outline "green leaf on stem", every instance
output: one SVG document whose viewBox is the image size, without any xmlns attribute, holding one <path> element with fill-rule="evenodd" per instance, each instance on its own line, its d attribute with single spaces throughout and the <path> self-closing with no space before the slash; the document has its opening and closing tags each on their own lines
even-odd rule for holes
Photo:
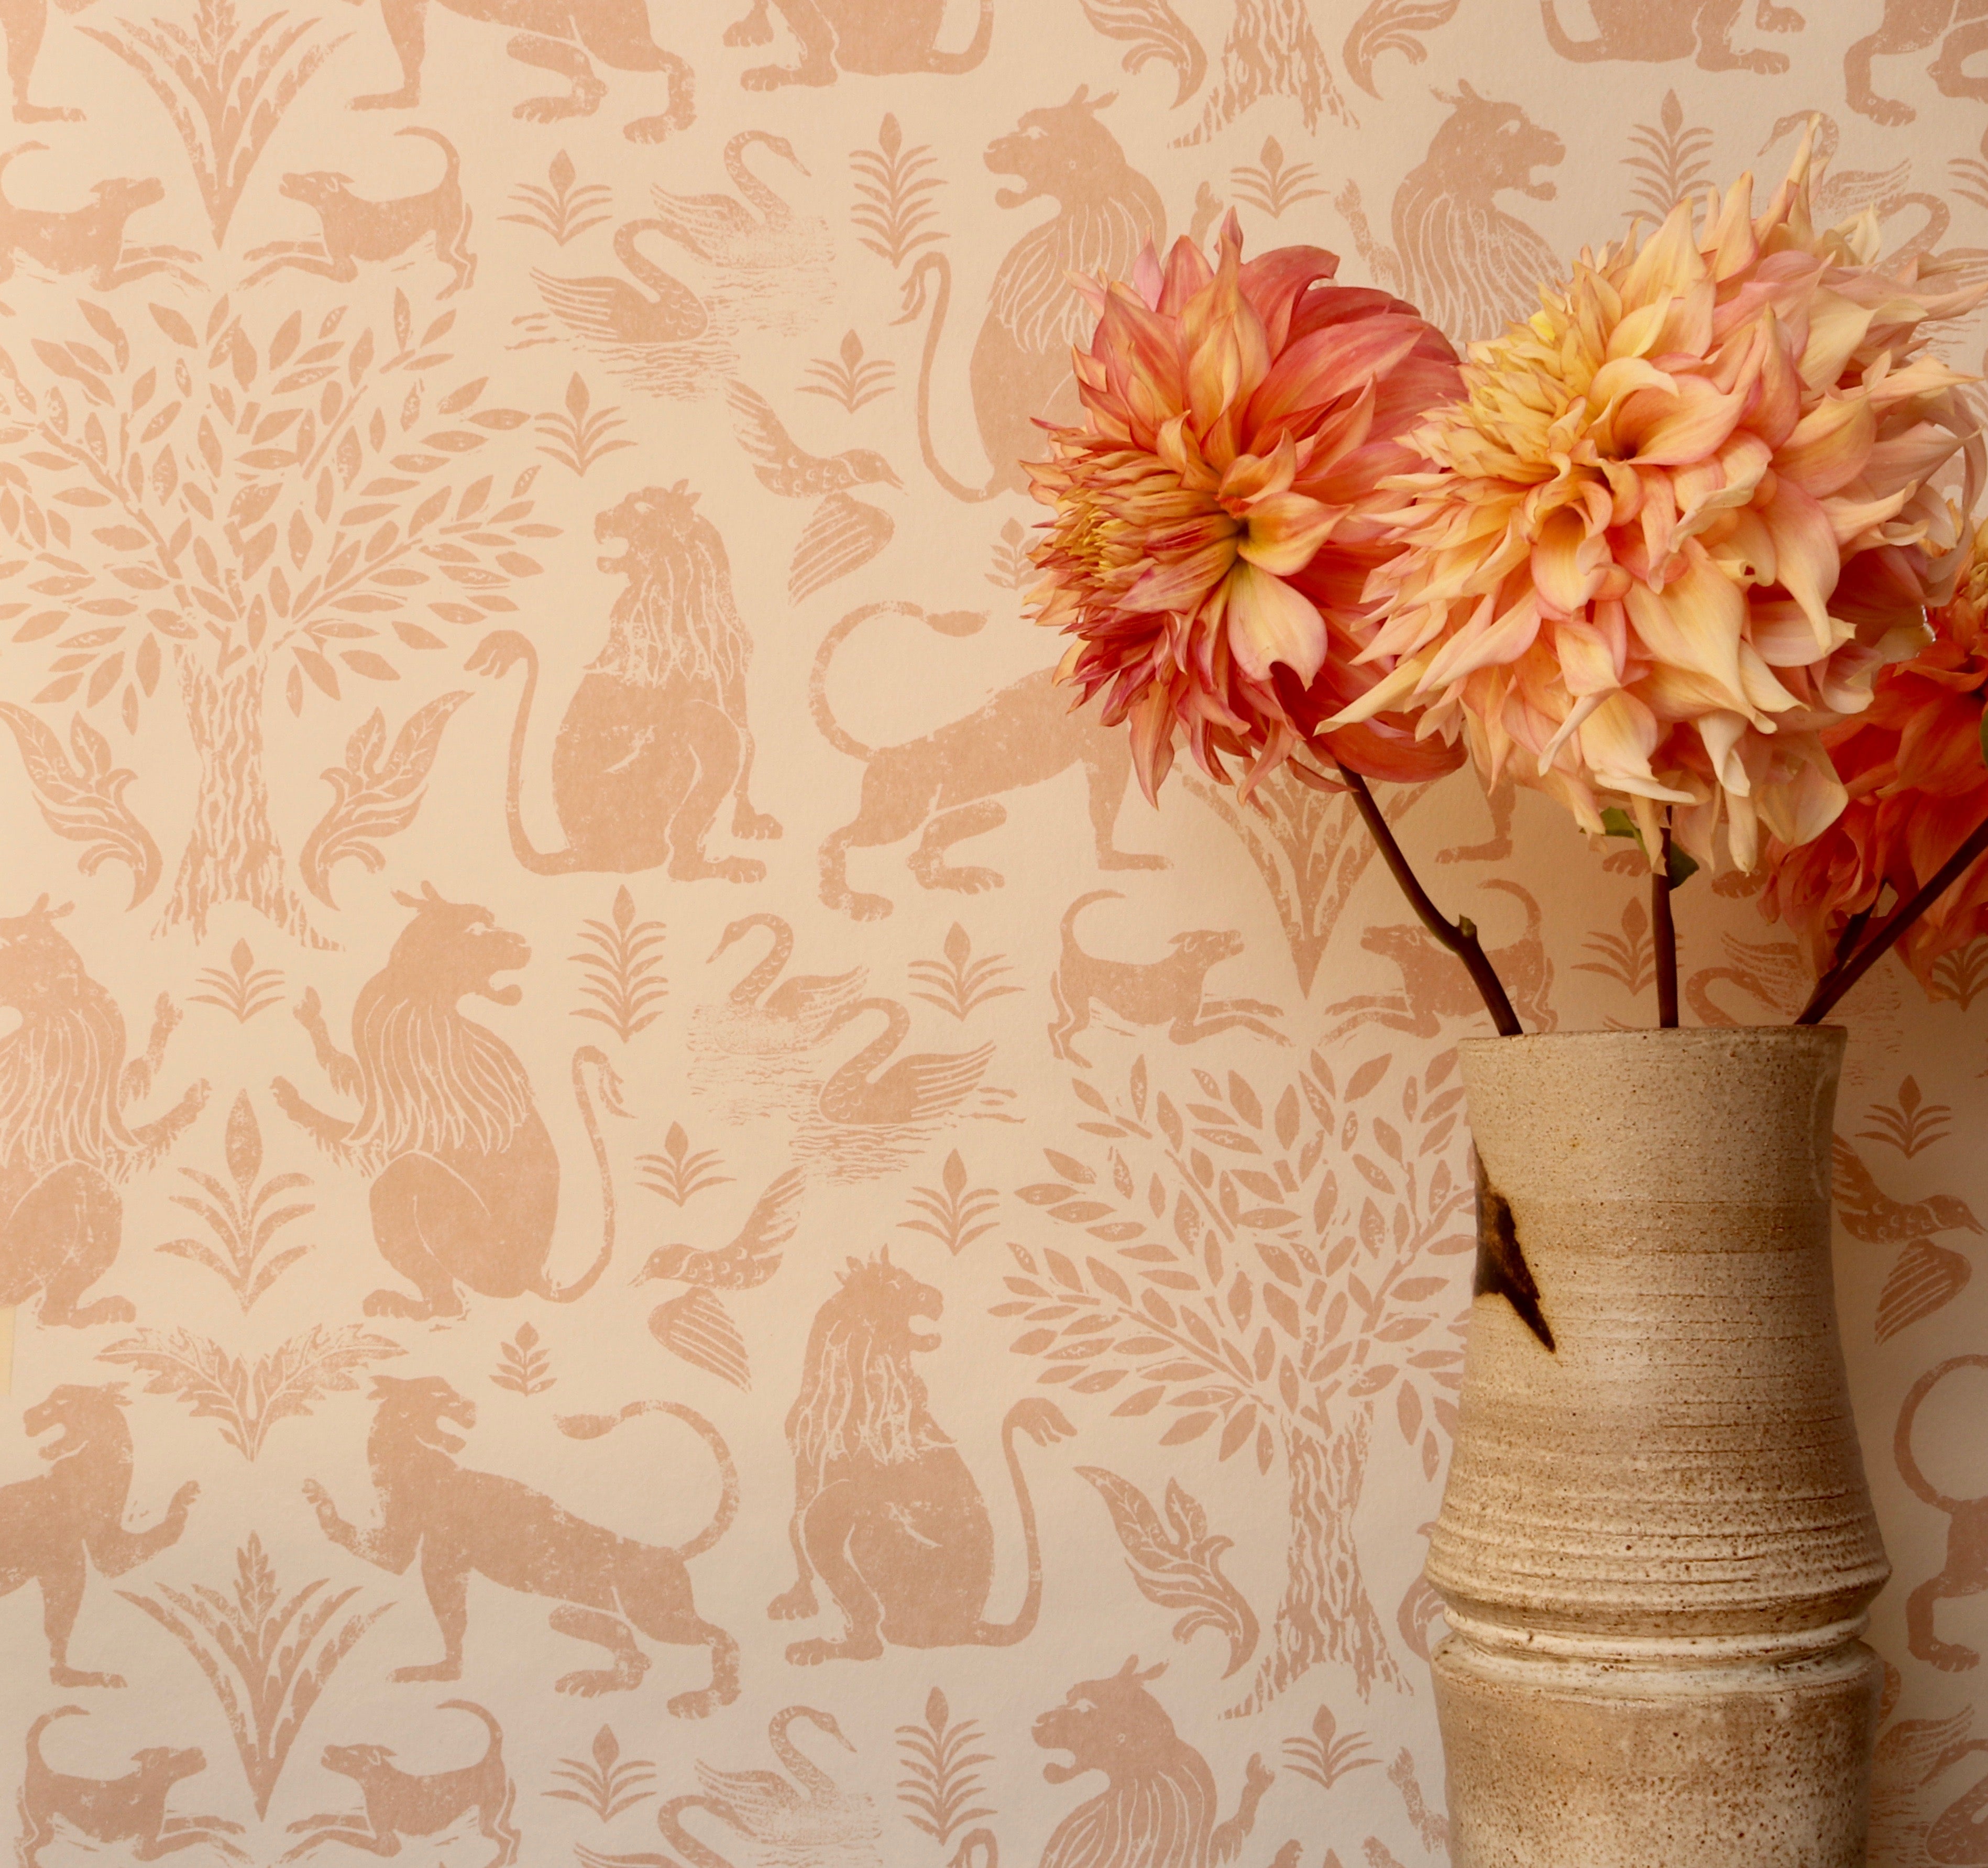
<svg viewBox="0 0 1988 1868">
<path fill-rule="evenodd" d="M 1647 856 L 1648 852 L 1640 829 L 1626 812 L 1618 807 L 1607 807 L 1601 813 L 1605 836 L 1633 839 Z M 1674 890 L 1682 887 L 1701 866 L 1673 841 L 1671 846 L 1668 866 L 1670 887 Z M 1984 757 L 1988 758 L 1988 718 L 1984 718 Z"/>
</svg>

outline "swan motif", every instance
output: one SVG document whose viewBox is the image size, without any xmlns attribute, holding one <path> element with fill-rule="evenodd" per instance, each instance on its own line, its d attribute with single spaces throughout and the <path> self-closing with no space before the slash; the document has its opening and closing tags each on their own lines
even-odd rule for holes
<svg viewBox="0 0 1988 1868">
<path fill-rule="evenodd" d="M 622 224 L 612 238 L 614 252 L 628 273 L 649 289 L 647 294 L 619 277 L 610 275 L 570 279 L 534 271 L 533 277 L 548 306 L 560 320 L 580 335 L 606 341 L 645 346 L 682 343 L 705 336 L 710 325 L 710 312 L 695 292 L 641 254 L 637 242 L 644 232 L 670 232 L 668 224 L 657 219 L 637 219 Z"/>
<path fill-rule="evenodd" d="M 860 967 L 835 976 L 798 975 L 783 980 L 779 978 L 791 958 L 794 941 L 790 924 L 778 914 L 761 910 L 729 924 L 710 958 L 713 961 L 756 928 L 765 927 L 772 936 L 768 952 L 730 989 L 724 1008 L 727 1025 L 760 1045 L 813 1044 L 827 1029 L 837 1015 L 854 1003 L 867 974 Z"/>
<path fill-rule="evenodd" d="M 810 1850 L 839 1845 L 842 1850 L 877 1841 L 880 1827 L 868 1797 L 844 1794 L 830 1776 L 801 1752 L 788 1732 L 796 1722 L 810 1722 L 852 1753 L 854 1748 L 831 1714 L 797 1704 L 776 1713 L 769 1726 L 769 1742 L 788 1775 L 768 1770 L 729 1772 L 698 1762 L 697 1775 L 707 1795 L 724 1808 L 734 1826 L 762 1846 Z"/>
<path fill-rule="evenodd" d="M 794 258 L 795 238 L 805 231 L 790 206 L 746 164 L 745 153 L 752 144 L 759 144 L 786 160 L 804 177 L 809 174 L 786 138 L 764 130 L 743 131 L 731 137 L 723 152 L 724 164 L 739 197 L 722 193 L 678 196 L 659 187 L 651 188 L 652 199 L 660 218 L 655 224 L 695 256 L 712 265 L 762 266 L 784 265 Z"/>
<path fill-rule="evenodd" d="M 663 1837 L 691 1868 L 734 1868 L 732 1863 L 683 1827 L 680 1812 L 691 1808 L 704 1809 L 737 1830 L 739 1827 L 734 1812 L 722 1802 L 708 1795 L 692 1794 L 672 1799 L 660 1808 L 656 1819 Z M 604 1854 L 581 1845 L 574 1849 L 576 1858 L 586 1868 L 624 1868 L 631 1858 Z M 656 1863 L 668 1859 L 652 1856 L 632 1857 L 635 1861 Z"/>
<path fill-rule="evenodd" d="M 992 1042 L 960 1054 L 915 1054 L 900 1059 L 872 1077 L 909 1035 L 910 1018 L 907 1008 L 894 1001 L 878 997 L 858 999 L 836 1014 L 821 1030 L 821 1038 L 868 1012 L 881 1012 L 886 1021 L 886 1030 L 836 1069 L 819 1092 L 819 1112 L 829 1121 L 845 1125 L 886 1126 L 928 1119 L 958 1106 L 977 1086 L 995 1049 Z"/>
</svg>

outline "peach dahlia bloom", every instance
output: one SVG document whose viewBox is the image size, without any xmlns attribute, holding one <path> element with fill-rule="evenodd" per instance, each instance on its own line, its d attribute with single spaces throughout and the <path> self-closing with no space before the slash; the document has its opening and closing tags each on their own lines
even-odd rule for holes
<svg viewBox="0 0 1988 1868">
<path fill-rule="evenodd" d="M 1246 263 L 1233 214 L 1222 228 L 1215 266 L 1183 238 L 1162 264 L 1148 248 L 1131 280 L 1090 286 L 1100 318 L 1089 351 L 1074 354 L 1084 423 L 1051 429 L 1052 458 L 1030 468 L 1036 498 L 1055 509 L 1033 559 L 1047 574 L 1031 596 L 1038 621 L 1076 637 L 1058 672 L 1086 700 L 1102 693 L 1107 725 L 1127 721 L 1141 785 L 1153 796 L 1183 738 L 1204 772 L 1226 783 L 1229 757 L 1246 761 L 1245 792 L 1315 734 L 1320 722 L 1379 682 L 1386 667 L 1355 664 L 1367 639 L 1368 576 L 1394 549 L 1379 516 L 1383 479 L 1423 463 L 1401 437 L 1433 406 L 1459 390 L 1455 354 L 1445 339 L 1400 300 L 1331 283 L 1337 257 L 1314 247 L 1283 248 Z M 1461 756 L 1439 741 L 1418 743 L 1411 722 L 1383 711 L 1324 736 L 1338 758 L 1374 777 L 1426 777 L 1452 768 Z"/>
<path fill-rule="evenodd" d="M 1771 840 L 1766 849 L 1768 881 L 1761 905 L 1770 918 L 1784 918 L 1799 934 L 1818 974 L 1829 965 L 1850 917 L 1875 909 L 1885 883 L 1891 883 L 1895 906 L 1931 877 L 1988 815 L 1988 525 L 1973 540 L 1969 564 L 1950 600 L 1929 614 L 1932 640 L 1909 659 L 1888 664 L 1878 674 L 1871 708 L 1823 735 L 1849 797 L 1846 809 L 1819 839 L 1795 848 Z M 1983 856 L 1946 890 L 1902 938 L 1899 951 L 1923 985 L 1939 957 L 1988 931 L 1988 856 Z"/>
<path fill-rule="evenodd" d="M 1925 351 L 1926 322 L 1970 310 L 1980 297 L 1922 258 L 1879 264 L 1875 217 L 1821 231 L 1810 224 L 1806 140 L 1792 171 L 1757 219 L 1746 176 L 1723 199 L 1680 203 L 1658 229 L 1583 258 L 1528 321 L 1470 349 L 1464 397 L 1403 438 L 1435 464 L 1398 481 L 1395 522 L 1410 549 L 1380 566 L 1367 588 L 1386 612 L 1361 660 L 1387 673 L 1329 728 L 1390 708 L 1423 709 L 1420 731 L 1466 738 L 1487 777 L 1505 771 L 1560 798 L 1590 833 L 1610 804 L 1628 809 L 1654 853 L 1662 806 L 1687 849 L 1709 863 L 1722 819 L 1733 863 L 1753 869 L 1761 828 L 1794 845 L 1824 831 L 1846 799 L 1819 735 L 1866 706 L 1877 668 L 1916 639 L 1922 604 L 1945 598 L 1957 571 L 1954 517 L 1928 481 L 1961 451 L 1971 501 L 1983 451 L 1954 371 Z"/>
</svg>

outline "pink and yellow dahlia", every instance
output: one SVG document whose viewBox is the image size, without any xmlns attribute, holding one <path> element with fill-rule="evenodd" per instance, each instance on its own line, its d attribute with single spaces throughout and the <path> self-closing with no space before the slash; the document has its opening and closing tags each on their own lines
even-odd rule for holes
<svg viewBox="0 0 1988 1868">
<path fill-rule="evenodd" d="M 1655 231 L 1583 256 L 1570 282 L 1543 292 L 1540 311 L 1469 352 L 1463 398 L 1403 438 L 1435 464 L 1398 481 L 1392 522 L 1410 549 L 1379 566 L 1367 588 L 1385 610 L 1361 658 L 1383 677 L 1327 725 L 1341 728 L 1388 709 L 1422 709 L 1421 731 L 1466 738 L 1487 777 L 1504 772 L 1558 796 L 1591 833 L 1609 804 L 1628 809 L 1655 851 L 1659 807 L 1670 806 L 1680 841 L 1707 863 L 1722 819 L 1733 863 L 1754 867 L 1761 829 L 1790 845 L 1819 836 L 1846 802 L 1821 734 L 1867 706 L 1878 667 L 1922 637 L 1922 606 L 1944 600 L 1957 572 L 1955 521 L 1929 481 L 1961 452 L 1970 504 L 1983 449 L 1953 371 L 1925 350 L 1927 323 L 1972 309 L 1980 297 L 1925 258 L 1879 263 L 1875 218 L 1820 231 L 1809 221 L 1807 144 L 1759 218 L 1747 176 L 1719 202 L 1681 203 Z"/>
<path fill-rule="evenodd" d="M 1398 299 L 1330 284 L 1337 257 L 1314 247 L 1280 248 L 1245 264 L 1235 216 L 1223 225 L 1215 266 L 1183 238 L 1162 264 L 1148 248 L 1131 281 L 1090 288 L 1100 319 L 1090 350 L 1074 359 L 1085 423 L 1051 430 L 1052 458 L 1030 468 L 1036 498 L 1055 510 L 1033 559 L 1047 574 L 1032 596 L 1038 621 L 1077 637 L 1058 672 L 1086 700 L 1102 693 L 1106 724 L 1128 721 L 1141 785 L 1153 796 L 1182 738 L 1209 775 L 1228 782 L 1227 758 L 1246 760 L 1246 791 L 1383 677 L 1386 668 L 1355 663 L 1371 633 L 1364 589 L 1394 547 L 1380 517 L 1382 480 L 1423 463 L 1401 437 L 1431 407 L 1459 391 L 1456 356 L 1445 339 Z M 1371 776 L 1426 777 L 1454 767 L 1461 755 L 1440 741 L 1417 741 L 1411 721 L 1372 712 L 1323 736 L 1334 755 Z"/>
</svg>

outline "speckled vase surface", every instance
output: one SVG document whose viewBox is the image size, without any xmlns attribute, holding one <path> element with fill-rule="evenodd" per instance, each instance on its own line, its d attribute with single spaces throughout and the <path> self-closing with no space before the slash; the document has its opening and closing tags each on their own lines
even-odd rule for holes
<svg viewBox="0 0 1988 1868">
<path fill-rule="evenodd" d="M 1865 1858 L 1870 1756 L 1882 1668 L 1859 1637 L 1888 1569 L 1868 1494 L 1835 1320 L 1830 1249 L 1830 1149 L 1841 1030 L 1767 1028 L 1569 1034 L 1474 1041 L 1462 1050 L 1479 1170 L 1479 1253 L 1457 1441 L 1427 1569 L 1452 1630 L 1433 1657 L 1456 1868 L 1860 1868 Z"/>
</svg>

